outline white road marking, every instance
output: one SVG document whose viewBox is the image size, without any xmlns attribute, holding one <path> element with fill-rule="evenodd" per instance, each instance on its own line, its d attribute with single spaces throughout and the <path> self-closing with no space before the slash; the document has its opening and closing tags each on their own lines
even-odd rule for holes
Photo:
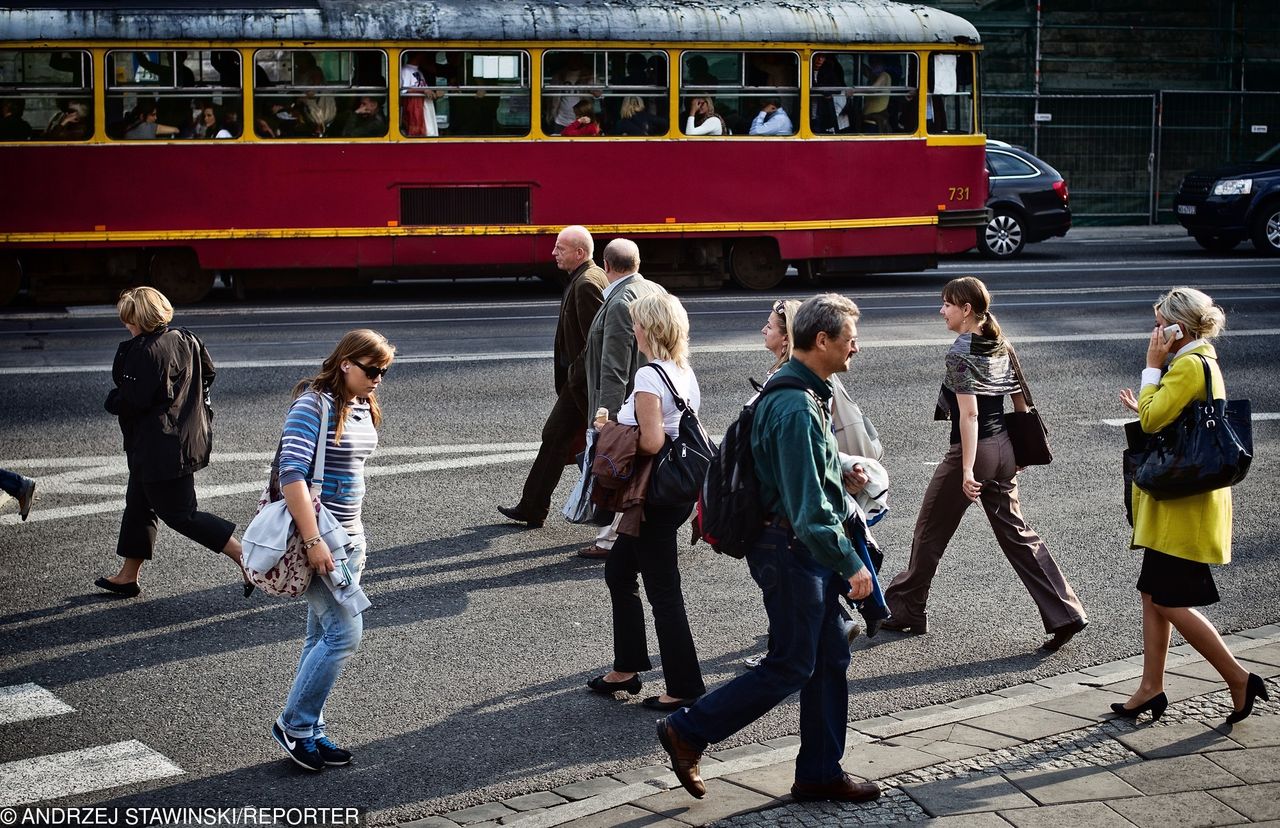
<svg viewBox="0 0 1280 828">
<path fill-rule="evenodd" d="M 183 770 L 163 756 L 136 740 L 116 743 L 0 764 L 0 806 L 13 806 L 97 791 L 183 774 Z"/>
<path fill-rule="evenodd" d="M 51 692 L 33 683 L 13 686 L 0 687 L 0 725 L 8 724 L 74 712 L 74 708 L 66 704 Z"/>
<path fill-rule="evenodd" d="M 1128 417 L 1126 418 L 1111 418 L 1094 421 L 1078 421 L 1077 425 L 1086 426 L 1092 426 L 1103 425 L 1113 427 L 1122 427 L 1132 422 L 1136 422 L 1136 417 Z M 1251 416 L 1251 420 L 1256 421 L 1271 421 L 1280 420 L 1280 412 L 1252 412 Z"/>
<path fill-rule="evenodd" d="M 553 357 L 550 351 L 423 355 L 397 355 L 396 364 L 471 363 L 524 360 L 549 360 Z M 37 375 L 72 373 L 110 373 L 111 365 L 104 363 L 95 365 L 0 367 L 0 376 Z M 300 359 L 252 360 L 236 360 L 218 361 L 218 370 L 290 367 L 314 367 L 320 362 L 318 358 Z M 860 340 L 860 348 L 903 348 L 948 346 L 953 343 L 955 337 L 932 337 L 926 338 L 879 340 Z M 733 353 L 758 351 L 760 347 L 759 335 L 753 335 L 727 343 L 712 345 L 694 345 L 690 350 L 694 353 Z M 1015 337 L 1018 343 L 1069 343 L 1082 341 L 1082 334 L 1022 336 Z M 1222 333 L 1224 337 L 1266 336 L 1280 336 L 1280 328 L 1274 329 L 1232 330 Z M 1128 340 L 1146 340 L 1151 335 L 1149 331 L 1110 333 L 1106 338 L 1113 341 Z M 1049 302 L 1044 305 L 1057 307 L 1064 303 Z"/>
</svg>

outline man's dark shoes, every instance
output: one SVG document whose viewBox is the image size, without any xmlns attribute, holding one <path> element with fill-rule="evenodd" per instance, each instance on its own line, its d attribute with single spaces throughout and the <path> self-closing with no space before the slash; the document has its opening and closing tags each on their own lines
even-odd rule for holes
<svg viewBox="0 0 1280 828">
<path fill-rule="evenodd" d="M 634 675 L 630 678 L 620 682 L 611 682 L 600 676 L 591 679 L 586 683 L 590 689 L 597 693 L 610 696 L 619 691 L 624 691 L 633 696 L 641 692 L 642 683 L 638 675 Z"/>
<path fill-rule="evenodd" d="M 1057 628 L 1053 630 L 1053 637 L 1043 643 L 1039 649 L 1044 652 L 1055 652 L 1067 643 L 1078 633 L 1084 630 L 1088 625 L 1088 621 L 1082 618 Z"/>
<path fill-rule="evenodd" d="M 530 517 L 521 512 L 518 507 L 497 506 L 498 511 L 505 517 L 512 521 L 526 524 L 528 528 L 533 529 L 544 527 L 544 519 L 538 519 Z"/>
<path fill-rule="evenodd" d="M 272 724 L 272 736 L 285 751 L 293 762 L 299 766 L 309 771 L 316 772 L 323 770 L 326 764 L 317 749 L 316 742 L 313 738 L 295 738 L 284 732 L 277 721 Z"/>
<path fill-rule="evenodd" d="M 699 763 L 703 752 L 690 745 L 664 718 L 656 722 L 657 737 L 672 761 L 672 768 L 677 778 L 688 793 L 700 800 L 706 793 L 706 787 L 700 775 Z"/>
<path fill-rule="evenodd" d="M 21 520 L 26 521 L 32 504 L 36 482 L 35 480 L 23 477 L 21 487 L 18 493 L 17 498 L 19 509 L 19 513 Z"/>
<path fill-rule="evenodd" d="M 879 630 L 919 635 L 927 633 L 927 619 L 912 620 L 904 616 L 895 616 L 884 619 L 879 626 Z"/>
<path fill-rule="evenodd" d="M 352 761 L 353 757 L 350 752 L 339 747 L 326 736 L 322 736 L 313 740 L 316 750 L 326 766 L 340 766 L 348 764 Z"/>
<path fill-rule="evenodd" d="M 590 559 L 603 559 L 608 557 L 609 550 L 593 544 L 593 545 L 580 550 L 576 553 L 580 557 Z"/>
<path fill-rule="evenodd" d="M 95 586 L 119 596 L 131 598 L 139 596 L 141 591 L 136 581 L 120 584 L 109 580 L 105 577 L 100 577 L 95 580 Z"/>
<path fill-rule="evenodd" d="M 821 784 L 794 782 L 791 791 L 793 798 L 798 801 L 818 801 L 863 802 L 871 801 L 879 798 L 881 792 L 879 786 L 871 782 L 857 782 L 848 773 L 842 773 L 841 778 L 833 782 Z"/>
</svg>

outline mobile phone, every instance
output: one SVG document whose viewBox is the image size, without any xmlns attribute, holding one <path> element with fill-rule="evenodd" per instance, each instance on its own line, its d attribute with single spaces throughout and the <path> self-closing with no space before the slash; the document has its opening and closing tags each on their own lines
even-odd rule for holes
<svg viewBox="0 0 1280 828">
<path fill-rule="evenodd" d="M 1171 341 L 1179 339 L 1183 336 L 1183 332 L 1178 322 L 1162 328 L 1162 332 L 1166 341 Z"/>
</svg>

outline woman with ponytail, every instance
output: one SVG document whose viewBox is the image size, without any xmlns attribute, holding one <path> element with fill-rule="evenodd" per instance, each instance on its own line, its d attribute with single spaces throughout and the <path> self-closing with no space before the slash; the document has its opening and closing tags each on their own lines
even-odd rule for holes
<svg viewBox="0 0 1280 828">
<path fill-rule="evenodd" d="M 1038 607 L 1046 632 L 1054 636 L 1043 643 L 1041 650 L 1054 652 L 1087 626 L 1084 609 L 1043 541 L 1024 519 L 1020 507 L 1013 450 L 1004 426 L 1004 397 L 1008 394 L 1016 410 L 1026 411 L 1027 405 L 1011 365 L 1010 347 L 990 309 L 991 297 L 984 283 L 975 277 L 961 277 L 944 286 L 940 312 L 949 330 L 958 335 L 946 358 L 946 370 L 934 418 L 951 421 L 951 445 L 926 490 L 914 532 L 909 567 L 895 578 L 884 595 L 893 617 L 883 623 L 882 629 L 919 634 L 927 631 L 926 604 L 931 583 L 946 548 L 970 503 L 980 501 L 1002 550 Z"/>
</svg>

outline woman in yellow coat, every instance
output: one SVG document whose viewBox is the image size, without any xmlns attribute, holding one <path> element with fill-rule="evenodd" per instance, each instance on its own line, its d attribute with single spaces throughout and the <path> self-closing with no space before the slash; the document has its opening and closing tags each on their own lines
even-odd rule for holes
<svg viewBox="0 0 1280 828">
<path fill-rule="evenodd" d="M 1226 722 L 1236 722 L 1251 714 L 1255 698 L 1268 699 L 1264 682 L 1239 664 L 1209 620 L 1194 607 L 1212 604 L 1220 600 L 1209 565 L 1223 565 L 1230 561 L 1232 506 L 1230 487 L 1179 498 L 1157 500 L 1135 485 L 1132 490 L 1133 516 L 1132 548 L 1143 548 L 1143 563 L 1137 587 L 1142 597 L 1144 656 L 1141 683 L 1126 703 L 1114 703 L 1111 708 L 1122 717 L 1133 718 L 1148 710 L 1158 720 L 1169 703 L 1164 692 L 1165 664 L 1173 628 L 1223 676 L 1231 691 L 1234 710 Z M 1205 359 L 1209 367 L 1214 398 L 1225 398 L 1225 387 L 1211 340 L 1224 328 L 1224 312 L 1205 293 L 1191 288 L 1175 288 L 1155 303 L 1155 327 L 1150 338 L 1140 392 L 1120 391 L 1120 402 L 1138 415 L 1144 433 L 1155 434 L 1175 422 L 1189 403 L 1205 399 Z"/>
</svg>

